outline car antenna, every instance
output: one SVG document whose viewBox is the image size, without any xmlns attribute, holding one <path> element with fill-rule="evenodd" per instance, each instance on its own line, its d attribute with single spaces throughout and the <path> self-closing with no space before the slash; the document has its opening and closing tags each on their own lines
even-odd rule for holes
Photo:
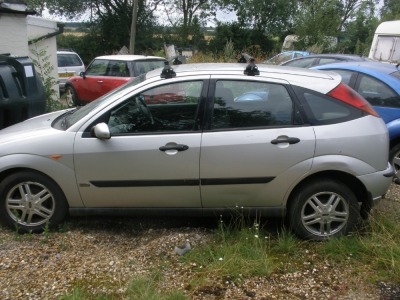
<svg viewBox="0 0 400 300">
<path fill-rule="evenodd" d="M 245 75 L 252 76 L 259 75 L 260 73 L 257 66 L 255 64 L 255 59 L 251 57 L 250 62 L 246 67 L 245 71 L 244 72 Z"/>
<path fill-rule="evenodd" d="M 167 61 L 164 62 L 164 67 L 161 73 L 161 78 L 165 78 L 166 79 L 176 77 L 176 74 L 169 64 L 169 62 Z"/>
</svg>

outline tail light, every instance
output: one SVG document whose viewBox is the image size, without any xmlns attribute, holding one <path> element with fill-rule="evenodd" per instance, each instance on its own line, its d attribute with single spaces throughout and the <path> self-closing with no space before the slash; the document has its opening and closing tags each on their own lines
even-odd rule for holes
<svg viewBox="0 0 400 300">
<path fill-rule="evenodd" d="M 372 106 L 359 94 L 344 83 L 340 83 L 340 84 L 328 93 L 328 95 L 334 98 L 344 102 L 365 112 L 368 114 L 373 115 L 371 116 L 379 117 L 378 113 L 374 110 Z"/>
</svg>

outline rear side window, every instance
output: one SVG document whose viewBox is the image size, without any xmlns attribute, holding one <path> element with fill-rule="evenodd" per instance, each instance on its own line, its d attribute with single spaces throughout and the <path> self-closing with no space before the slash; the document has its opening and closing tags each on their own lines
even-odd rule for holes
<svg viewBox="0 0 400 300">
<path fill-rule="evenodd" d="M 353 106 L 329 96 L 306 89 L 298 87 L 293 87 L 296 93 L 304 102 L 303 107 L 306 113 L 308 120 L 311 125 L 324 125 L 338 123 L 348 121 L 354 119 L 359 118 L 365 115 L 363 111 Z"/>
<path fill-rule="evenodd" d="M 242 81 L 220 80 L 216 82 L 211 129 L 247 128 L 292 125 L 294 117 L 294 104 L 285 86 L 273 83 Z"/>
<path fill-rule="evenodd" d="M 137 61 L 134 63 L 134 67 L 136 76 L 143 74 L 155 69 L 160 68 L 164 66 L 164 61 L 160 60 L 146 60 L 144 61 Z"/>
</svg>

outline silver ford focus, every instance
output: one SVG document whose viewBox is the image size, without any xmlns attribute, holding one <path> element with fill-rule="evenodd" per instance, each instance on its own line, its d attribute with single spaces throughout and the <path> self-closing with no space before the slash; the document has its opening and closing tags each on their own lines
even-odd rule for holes
<svg viewBox="0 0 400 300">
<path fill-rule="evenodd" d="M 251 64 L 188 64 L 158 69 L 142 75 L 85 106 L 43 115 L 0 130 L 0 219 L 5 225 L 23 232 L 40 232 L 47 226 L 56 226 L 62 222 L 68 213 L 72 215 L 101 214 L 216 216 L 230 214 L 239 207 L 246 216 L 287 217 L 294 232 L 302 238 L 320 240 L 347 233 L 356 225 L 360 217 L 367 217 L 371 208 L 386 192 L 392 182 L 393 170 L 388 161 L 389 146 L 387 129 L 383 121 L 364 99 L 341 81 L 341 77 L 334 73 L 284 67 Z"/>
</svg>

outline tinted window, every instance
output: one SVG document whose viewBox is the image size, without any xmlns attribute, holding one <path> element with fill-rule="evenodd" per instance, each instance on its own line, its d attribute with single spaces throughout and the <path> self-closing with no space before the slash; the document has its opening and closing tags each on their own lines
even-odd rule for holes
<svg viewBox="0 0 400 300">
<path fill-rule="evenodd" d="M 221 80 L 216 82 L 212 123 L 212 129 L 236 128 L 253 127 L 278 126 L 292 124 L 293 106 L 293 102 L 286 89 L 283 85 L 259 82 L 237 81 L 229 81 Z"/>
<path fill-rule="evenodd" d="M 108 123 L 110 130 L 113 135 L 147 132 L 152 132 L 191 131 L 195 129 L 196 121 L 196 115 L 203 84 L 202 80 L 192 82 L 182 82 L 169 84 L 150 89 L 131 98 L 111 111 Z"/>
<path fill-rule="evenodd" d="M 313 125 L 319 125 L 332 124 L 336 123 L 343 122 L 363 116 L 363 112 L 360 110 L 343 102 L 323 94 L 318 93 L 313 91 L 296 87 L 295 91 L 304 99 L 305 103 L 303 106 L 307 114 L 309 122 Z"/>
<path fill-rule="evenodd" d="M 391 88 L 381 81 L 375 78 L 366 75 L 360 74 L 358 81 L 358 86 L 357 90 L 366 100 L 370 102 L 371 105 L 391 107 L 400 107 L 400 98 Z"/>
</svg>

